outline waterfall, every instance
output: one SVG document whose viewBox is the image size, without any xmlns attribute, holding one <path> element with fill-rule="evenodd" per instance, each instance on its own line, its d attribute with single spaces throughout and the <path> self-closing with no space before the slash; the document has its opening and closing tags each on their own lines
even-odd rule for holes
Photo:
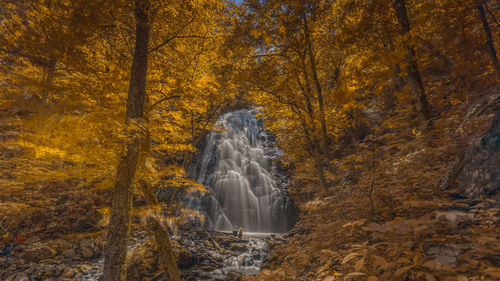
<svg viewBox="0 0 500 281">
<path fill-rule="evenodd" d="M 206 186 L 210 191 L 208 195 L 202 196 L 187 195 L 183 202 L 186 208 L 197 209 L 206 215 L 203 227 L 221 231 L 227 231 L 240 226 L 247 232 L 285 232 L 287 227 L 286 218 L 286 210 L 287 200 L 280 182 L 276 180 L 280 176 L 273 161 L 278 157 L 279 151 L 274 144 L 270 135 L 263 127 L 263 122 L 256 118 L 256 109 L 250 110 L 239 110 L 222 115 L 215 124 L 215 128 L 207 137 L 207 142 L 196 177 L 198 182 Z"/>
</svg>

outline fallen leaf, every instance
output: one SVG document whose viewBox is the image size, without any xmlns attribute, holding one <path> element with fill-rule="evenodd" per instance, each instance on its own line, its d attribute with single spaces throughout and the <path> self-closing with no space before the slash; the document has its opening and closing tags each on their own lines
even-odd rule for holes
<svg viewBox="0 0 500 281">
<path fill-rule="evenodd" d="M 364 257 L 363 259 L 361 259 L 355 263 L 354 269 L 355 271 L 359 271 L 363 268 L 365 261 Z"/>
<path fill-rule="evenodd" d="M 375 268 L 379 268 L 385 270 L 388 268 L 388 264 L 385 258 L 384 258 L 380 256 L 375 255 L 373 256 L 374 260 L 373 265 Z"/>
<path fill-rule="evenodd" d="M 350 273 L 346 275 L 345 279 L 349 279 L 355 277 L 362 276 L 366 275 L 366 273 L 358 272 L 352 272 L 354 273 Z"/>
<path fill-rule="evenodd" d="M 343 259 L 342 264 L 344 264 L 357 257 L 361 255 L 358 253 L 351 253 L 349 254 Z"/>
<path fill-rule="evenodd" d="M 395 276 L 399 276 L 401 275 L 413 267 L 413 265 L 409 265 L 411 266 L 406 266 L 398 269 L 395 273 Z"/>
<path fill-rule="evenodd" d="M 500 268 L 494 267 L 490 267 L 486 269 L 483 272 L 495 278 L 500 278 Z"/>
</svg>

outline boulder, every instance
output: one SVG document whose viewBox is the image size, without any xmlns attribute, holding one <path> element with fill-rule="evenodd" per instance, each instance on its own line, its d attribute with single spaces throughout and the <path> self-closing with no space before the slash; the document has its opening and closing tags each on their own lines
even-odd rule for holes
<svg viewBox="0 0 500 281">
<path fill-rule="evenodd" d="M 86 258 L 89 259 L 87 258 L 92 258 L 94 254 L 93 250 L 90 248 L 81 248 L 80 252 L 82 257 Z"/>
<path fill-rule="evenodd" d="M 456 268 L 457 264 L 456 265 L 457 257 L 461 252 L 460 248 L 455 245 L 445 245 L 447 246 L 429 248 L 426 252 L 426 254 L 432 255 L 435 261 L 442 265 L 444 265 L 452 268 Z"/>
<path fill-rule="evenodd" d="M 52 264 L 44 264 L 39 267 L 38 267 L 35 272 L 35 276 L 46 277 L 53 277 L 57 275 L 58 275 L 58 271 L 57 266 L 56 266 Z"/>
<path fill-rule="evenodd" d="M 36 243 L 29 246 L 29 247 L 25 249 L 22 255 L 22 258 L 26 261 L 30 262 L 31 261 L 37 262 L 46 259 L 54 257 L 57 253 L 57 251 L 51 247 L 40 243 Z"/>
<path fill-rule="evenodd" d="M 16 273 L 9 276 L 5 279 L 3 280 L 6 281 L 30 281 L 28 276 L 24 273 L 22 272 L 18 272 L 20 273 Z"/>
<path fill-rule="evenodd" d="M 240 281 L 241 279 L 241 274 L 237 272 L 229 271 L 231 272 L 228 272 L 226 276 L 228 281 Z"/>
<path fill-rule="evenodd" d="M 72 243 L 71 245 L 68 241 L 61 239 L 57 239 L 55 240 L 51 240 L 45 243 L 44 244 L 54 249 L 59 253 L 61 253 L 66 250 L 72 248 Z"/>
<path fill-rule="evenodd" d="M 176 256 L 176 258 L 178 266 L 183 267 L 188 267 L 194 264 L 195 260 L 193 253 L 186 248 L 182 246 L 178 245 L 180 246 L 174 248 L 174 253 Z"/>
<path fill-rule="evenodd" d="M 214 240 L 218 241 L 218 244 L 223 247 L 227 247 L 232 243 L 238 242 L 241 240 L 237 238 L 237 237 L 229 235 L 218 234 L 218 236 L 214 237 Z"/>
<path fill-rule="evenodd" d="M 54 269 L 54 273 L 52 273 L 56 276 L 59 276 L 60 275 L 64 272 L 67 267 L 67 265 L 63 264 L 60 264 L 56 265 Z"/>
<path fill-rule="evenodd" d="M 244 252 L 248 250 L 248 248 L 246 244 L 242 243 L 231 243 L 229 248 L 230 248 L 231 252 L 232 251 Z"/>
<path fill-rule="evenodd" d="M 70 259 L 74 259 L 76 256 L 76 251 L 73 249 L 69 249 L 64 251 L 63 250 L 62 254 L 65 258 Z"/>
<path fill-rule="evenodd" d="M 216 249 L 220 251 L 221 249 L 219 244 L 212 238 L 211 237 L 211 241 L 213 245 Z"/>
<path fill-rule="evenodd" d="M 81 240 L 79 245 L 80 247 L 80 251 L 81 255 L 85 258 L 90 258 L 94 256 L 95 252 L 95 242 L 89 239 L 83 239 L 85 240 Z"/>
<path fill-rule="evenodd" d="M 253 259 L 258 260 L 262 257 L 261 256 L 260 252 L 256 252 L 252 254 Z"/>
<path fill-rule="evenodd" d="M 211 272 L 215 270 L 217 268 L 212 267 L 214 266 L 208 265 L 202 265 L 204 266 L 200 266 L 199 269 L 200 271 L 207 272 Z"/>
<path fill-rule="evenodd" d="M 76 275 L 77 271 L 76 269 L 70 267 L 66 267 L 62 272 L 59 278 L 72 278 Z"/>
</svg>

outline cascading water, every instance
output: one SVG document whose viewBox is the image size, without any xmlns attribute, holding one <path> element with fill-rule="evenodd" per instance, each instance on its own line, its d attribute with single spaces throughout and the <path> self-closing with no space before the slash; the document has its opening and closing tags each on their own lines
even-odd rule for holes
<svg viewBox="0 0 500 281">
<path fill-rule="evenodd" d="M 203 227 L 221 231 L 227 231 L 240 226 L 247 232 L 283 232 L 287 230 L 286 215 L 287 199 L 278 181 L 274 180 L 279 176 L 273 161 L 280 153 L 273 143 L 269 133 L 263 127 L 263 122 L 257 119 L 255 110 L 239 110 L 222 115 L 215 125 L 219 130 L 213 130 L 208 137 L 206 145 L 197 174 L 197 181 L 206 186 L 211 192 L 204 196 L 195 196 L 189 195 L 184 198 L 185 207 L 198 210 L 205 214 L 206 218 Z"/>
</svg>

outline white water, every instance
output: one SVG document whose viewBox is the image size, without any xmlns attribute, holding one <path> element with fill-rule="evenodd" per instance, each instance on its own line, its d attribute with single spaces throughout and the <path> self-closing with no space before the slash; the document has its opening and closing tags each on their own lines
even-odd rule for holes
<svg viewBox="0 0 500 281">
<path fill-rule="evenodd" d="M 255 110 L 239 110 L 222 115 L 216 123 L 216 127 L 223 130 L 215 130 L 208 136 L 207 143 L 197 177 L 198 182 L 207 186 L 211 191 L 211 195 L 199 197 L 195 196 L 187 196 L 185 200 L 185 207 L 200 210 L 206 214 L 205 227 L 221 231 L 228 231 L 236 227 L 243 227 L 245 232 L 281 232 L 286 231 L 286 200 L 274 177 L 273 156 L 270 152 L 275 151 L 267 133 L 257 119 Z"/>
</svg>

